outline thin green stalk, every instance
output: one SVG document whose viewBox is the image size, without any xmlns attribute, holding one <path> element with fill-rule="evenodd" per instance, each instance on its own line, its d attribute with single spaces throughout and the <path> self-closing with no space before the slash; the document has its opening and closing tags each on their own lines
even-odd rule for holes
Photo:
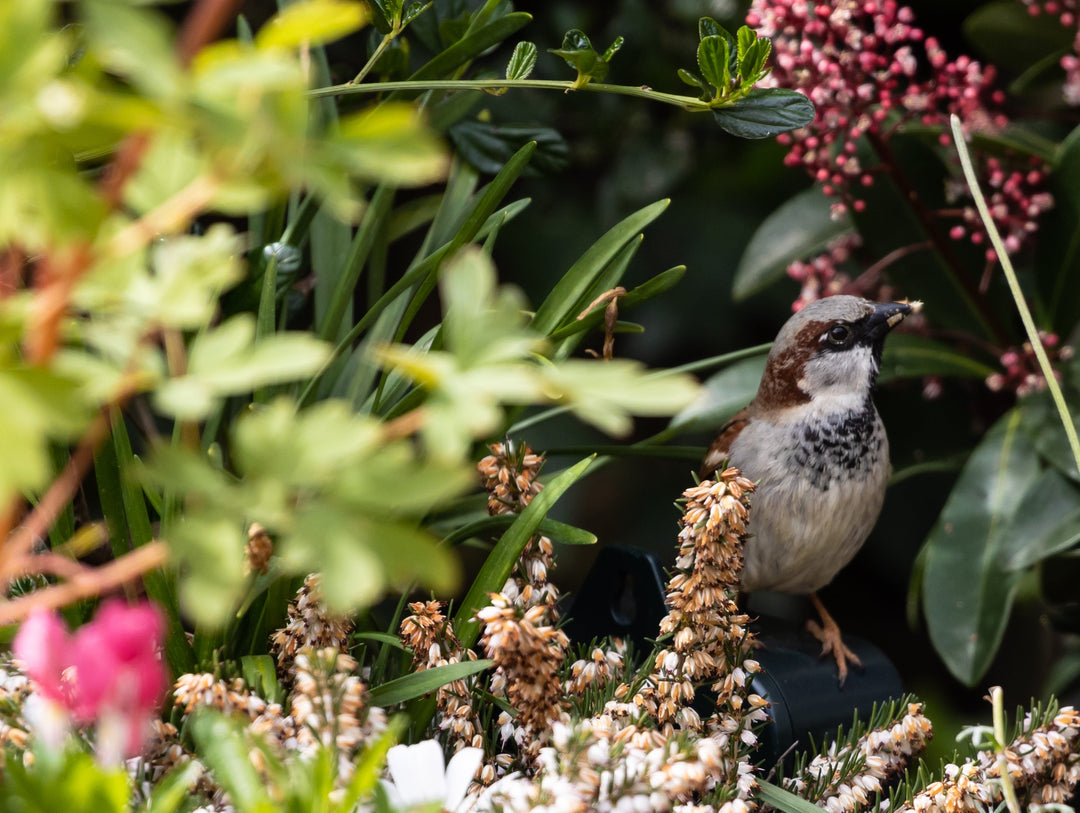
<svg viewBox="0 0 1080 813">
<path fill-rule="evenodd" d="M 351 82 L 351 84 L 360 84 L 374 66 L 385 51 L 401 31 L 395 30 L 384 35 L 381 41 L 372 55 Z"/>
<path fill-rule="evenodd" d="M 1007 741 L 1006 736 L 1003 691 L 1000 686 L 990 687 L 989 694 L 992 704 L 993 727 L 996 744 L 997 760 L 1001 784 L 1006 804 L 1010 813 L 1021 813 L 1022 809 L 1018 800 L 1009 772 L 1008 760 L 1006 755 Z M 953 115 L 955 136 L 958 119 Z M 956 137 L 962 141 L 962 136 Z"/>
<path fill-rule="evenodd" d="M 714 105 L 694 97 L 659 92 L 645 86 L 628 86 L 591 82 L 579 88 L 573 88 L 573 81 L 530 79 L 519 80 L 497 79 L 474 79 L 470 80 L 407 80 L 366 84 L 360 85 L 347 83 L 310 90 L 307 94 L 314 98 L 343 95 L 405 91 L 443 90 L 449 91 L 518 89 L 533 89 L 558 90 L 563 92 L 578 91 L 607 93 L 637 97 L 672 105 L 695 111 L 704 111 L 728 105 Z"/>
<path fill-rule="evenodd" d="M 952 114 L 950 121 L 955 144 L 960 158 L 964 174 L 982 220 L 1001 265 L 1028 337 L 1064 427 L 1078 472 L 1080 470 L 1080 442 L 1061 388 L 1055 376 L 1015 271 L 998 230 L 992 218 L 978 182 L 959 118 Z"/>
<path fill-rule="evenodd" d="M 744 359 L 766 354 L 771 348 L 771 343 L 766 343 L 695 361 L 663 371 L 665 374 L 698 372 L 728 365 Z"/>
</svg>

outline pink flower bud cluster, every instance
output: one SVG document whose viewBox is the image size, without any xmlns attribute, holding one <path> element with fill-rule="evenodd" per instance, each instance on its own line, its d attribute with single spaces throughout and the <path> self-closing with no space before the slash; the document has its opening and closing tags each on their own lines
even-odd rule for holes
<svg viewBox="0 0 1080 813">
<path fill-rule="evenodd" d="M 34 612 L 22 624 L 13 642 L 13 654 L 36 685 L 38 694 L 58 705 L 78 725 L 98 724 L 98 752 L 109 763 L 138 754 L 167 686 L 166 669 L 159 656 L 164 628 L 162 616 L 155 606 L 147 602 L 131 606 L 119 598 L 104 602 L 93 620 L 71 634 L 58 613 L 41 610 Z"/>
<path fill-rule="evenodd" d="M 1039 367 L 1035 353 L 1030 342 L 1025 342 L 1020 349 L 1009 349 L 999 358 L 1004 372 L 991 374 L 986 381 L 987 387 L 994 391 L 1013 391 L 1019 397 L 1046 389 L 1046 381 Z M 1070 360 L 1073 355 L 1073 348 L 1067 345 L 1061 347 L 1059 338 L 1056 334 L 1040 331 L 1039 335 L 1043 346 L 1052 362 Z M 1060 379 L 1060 373 L 1054 370 L 1055 377 Z"/>
<path fill-rule="evenodd" d="M 1006 251 L 1011 255 L 1019 250 L 1029 235 L 1037 230 L 1038 218 L 1053 206 L 1053 196 L 1045 190 L 1047 174 L 1043 165 L 1036 157 L 1030 156 L 1027 169 L 1019 166 L 1010 167 L 998 157 L 988 156 L 979 161 L 980 175 L 984 180 L 983 190 L 991 216 L 1003 238 Z M 948 234 L 955 240 L 969 239 L 975 245 L 987 244 L 986 257 L 991 263 L 997 259 L 996 252 L 988 244 L 985 231 L 975 205 L 965 205 L 961 211 L 962 223 L 952 226 Z M 958 196 L 967 194 L 966 189 L 958 190 Z"/>
<path fill-rule="evenodd" d="M 888 138 L 897 127 L 909 122 L 946 128 L 950 114 L 957 114 L 968 132 L 997 132 L 1009 122 L 1001 110 L 1005 94 L 993 88 L 995 69 L 963 55 L 951 60 L 937 40 L 915 25 L 913 10 L 892 0 L 836 0 L 816 3 L 805 0 L 754 0 L 746 23 L 773 40 L 773 70 L 764 83 L 800 91 L 813 101 L 818 112 L 811 125 L 777 137 L 789 149 L 785 163 L 804 167 L 828 195 L 838 198 L 833 214 L 866 209 L 860 190 L 874 183 L 876 169 L 864 165 L 860 145 L 866 139 L 886 162 Z M 999 159 L 992 159 L 996 197 L 992 206 L 995 223 L 1008 237 L 1008 251 L 1017 250 L 1036 226 L 1035 218 L 1053 203 L 1049 195 L 1040 190 L 1046 175 L 1042 167 L 1007 168 Z M 977 244 L 985 243 L 985 234 L 975 218 L 967 220 L 964 226 L 949 233 L 956 239 L 970 239 Z"/>
<path fill-rule="evenodd" d="M 842 292 L 851 281 L 850 276 L 838 268 L 849 259 L 852 250 L 861 246 L 861 239 L 858 233 L 852 232 L 838 237 L 829 242 L 822 253 L 805 261 L 796 261 L 788 266 L 786 274 L 800 284 L 800 294 L 792 305 L 792 310 L 796 311 L 813 301 Z"/>
<path fill-rule="evenodd" d="M 1060 64 L 1066 74 L 1063 93 L 1066 103 L 1072 106 L 1080 106 L 1080 3 L 1074 0 L 1022 0 L 1032 17 L 1044 14 L 1058 17 L 1062 25 L 1074 31 L 1073 53 L 1061 57 Z"/>
</svg>

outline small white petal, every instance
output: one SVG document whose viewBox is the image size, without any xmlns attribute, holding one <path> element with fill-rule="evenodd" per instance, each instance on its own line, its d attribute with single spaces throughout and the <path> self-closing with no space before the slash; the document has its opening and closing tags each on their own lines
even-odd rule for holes
<svg viewBox="0 0 1080 813">
<path fill-rule="evenodd" d="M 470 747 L 461 749 L 451 759 L 445 771 L 445 786 L 444 809 L 452 811 L 457 809 L 464 799 L 469 786 L 481 764 L 483 759 L 483 749 Z"/>
<path fill-rule="evenodd" d="M 387 765 L 401 801 L 405 807 L 434 802 L 442 802 L 446 795 L 445 763 L 441 747 L 435 740 L 425 740 L 413 745 L 397 745 L 390 748 L 387 754 Z"/>
</svg>

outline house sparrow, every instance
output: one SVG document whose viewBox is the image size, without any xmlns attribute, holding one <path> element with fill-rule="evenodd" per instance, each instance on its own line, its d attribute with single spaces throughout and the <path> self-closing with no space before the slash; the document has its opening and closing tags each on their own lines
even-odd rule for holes
<svg viewBox="0 0 1080 813">
<path fill-rule="evenodd" d="M 854 653 L 844 645 L 837 625 L 816 594 L 855 556 L 872 529 L 882 508 L 890 467 L 885 429 L 871 398 L 887 333 L 922 303 L 875 303 L 852 296 L 835 296 L 810 303 L 784 323 L 773 345 L 755 399 L 724 426 L 704 459 L 699 476 L 706 478 L 726 461 L 756 482 L 741 580 L 742 591 L 767 590 L 809 596 L 823 623 L 808 622 L 809 629 L 823 644 L 822 655 L 831 652 L 837 662 L 840 684 L 845 681 L 849 662 L 861 665 Z"/>
</svg>

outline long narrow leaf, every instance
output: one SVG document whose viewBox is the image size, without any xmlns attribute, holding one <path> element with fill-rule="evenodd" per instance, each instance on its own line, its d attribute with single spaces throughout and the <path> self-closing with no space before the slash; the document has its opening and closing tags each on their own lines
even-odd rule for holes
<svg viewBox="0 0 1080 813">
<path fill-rule="evenodd" d="M 354 290 L 363 268 L 374 244 L 377 232 L 382 226 L 389 212 L 393 196 L 393 188 L 387 185 L 382 185 L 376 191 L 369 202 L 356 234 L 353 239 L 348 256 L 321 321 L 317 326 L 318 336 L 329 341 L 339 335 L 341 321 L 352 299 Z"/>
<path fill-rule="evenodd" d="M 613 227 L 591 246 L 570 268 L 538 309 L 532 323 L 534 329 L 546 336 L 578 314 L 572 311 L 607 265 L 629 241 L 633 239 L 642 229 L 658 217 L 669 206 L 670 200 L 661 200 L 632 214 Z"/>
<path fill-rule="evenodd" d="M 369 702 L 373 705 L 383 707 L 400 703 L 428 694 L 449 683 L 490 668 L 493 664 L 492 660 L 481 659 L 444 665 L 405 675 L 372 688 L 370 692 Z"/>
<path fill-rule="evenodd" d="M 595 544 L 597 540 L 596 535 L 571 525 L 544 518 L 538 528 L 538 532 L 556 542 L 574 546 Z M 442 541 L 442 545 L 453 545 L 493 529 L 511 525 L 518 518 L 513 514 L 504 514 L 484 518 L 467 524 L 447 535 Z M 694 448 L 699 457 L 702 449 Z"/>
<path fill-rule="evenodd" d="M 443 77 L 481 54 L 489 48 L 501 42 L 526 25 L 532 20 L 532 15 L 522 12 L 511 12 L 473 31 L 443 51 L 409 77 L 410 82 Z"/>
<path fill-rule="evenodd" d="M 335 348 L 330 359 L 321 372 L 312 379 L 302 393 L 299 400 L 301 405 L 308 404 L 315 393 L 318 380 L 332 364 L 351 348 L 354 341 L 365 332 L 379 315 L 402 294 L 431 272 L 438 268 L 442 261 L 459 248 L 474 239 L 523 170 L 536 147 L 535 141 L 522 146 L 506 164 L 503 169 L 487 186 L 453 239 L 411 268 L 374 303 Z"/>
<path fill-rule="evenodd" d="M 768 805 L 785 813 L 820 813 L 820 808 L 785 789 L 764 780 L 758 780 L 758 797 Z"/>
<path fill-rule="evenodd" d="M 504 534 L 489 555 L 462 602 L 454 618 L 454 628 L 463 648 L 471 648 L 479 635 L 479 623 L 473 616 L 489 603 L 488 594 L 501 590 L 529 539 L 535 534 L 546 514 L 567 489 L 583 475 L 593 462 L 595 456 L 590 456 L 564 471 L 550 482 L 543 489 L 518 516 L 516 521 Z"/>
<path fill-rule="evenodd" d="M 630 308 L 647 301 L 667 291 L 679 282 L 685 274 L 686 266 L 680 265 L 662 272 L 641 285 L 634 288 L 618 300 L 618 309 Z M 604 308 L 597 308 L 582 319 L 573 321 L 559 328 L 550 334 L 551 341 L 556 342 L 576 333 L 594 328 L 604 322 Z"/>
</svg>

